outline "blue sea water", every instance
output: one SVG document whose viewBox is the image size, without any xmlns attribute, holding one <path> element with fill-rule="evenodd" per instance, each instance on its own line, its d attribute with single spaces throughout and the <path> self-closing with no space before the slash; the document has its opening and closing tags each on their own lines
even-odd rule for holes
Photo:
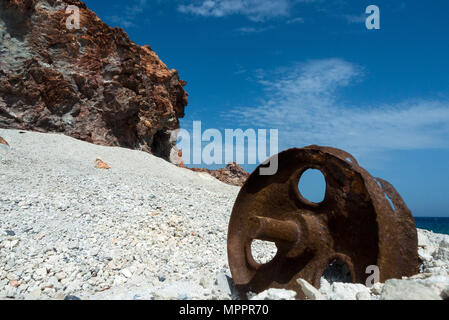
<svg viewBox="0 0 449 320">
<path fill-rule="evenodd" d="M 416 228 L 425 229 L 438 233 L 449 234 L 449 217 L 415 217 Z"/>
</svg>

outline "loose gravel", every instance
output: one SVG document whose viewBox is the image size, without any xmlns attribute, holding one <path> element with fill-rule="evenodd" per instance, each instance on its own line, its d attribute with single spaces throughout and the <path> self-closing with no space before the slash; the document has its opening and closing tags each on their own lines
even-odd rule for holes
<svg viewBox="0 0 449 320">
<path fill-rule="evenodd" d="M 108 298 L 153 299 L 230 299 L 231 295 L 220 283 L 216 276 L 229 274 L 226 251 L 226 239 L 228 220 L 239 188 L 224 184 L 209 175 L 179 168 L 163 160 L 143 152 L 121 148 L 94 145 L 62 135 L 8 130 L 0 130 L 0 134 L 11 146 L 0 151 L 0 297 L 20 299 Z M 112 168 L 104 170 L 93 167 L 98 157 Z"/>
</svg>

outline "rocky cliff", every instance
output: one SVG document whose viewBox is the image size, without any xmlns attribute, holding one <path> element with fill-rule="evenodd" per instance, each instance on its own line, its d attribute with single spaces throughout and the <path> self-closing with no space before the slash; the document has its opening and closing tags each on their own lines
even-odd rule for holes
<svg viewBox="0 0 449 320">
<path fill-rule="evenodd" d="M 225 167 L 220 169 L 215 170 L 211 170 L 203 168 L 188 168 L 191 170 L 197 172 L 202 172 L 207 173 L 219 180 L 227 184 L 238 186 L 243 186 L 250 174 L 244 170 L 241 166 L 234 162 L 229 164 Z"/>
<path fill-rule="evenodd" d="M 176 158 L 178 154 L 172 132 L 179 127 L 178 119 L 184 117 L 184 108 L 187 104 L 187 95 L 183 88 L 186 83 L 179 79 L 177 71 L 168 69 L 149 46 L 139 46 L 132 42 L 122 29 L 110 27 L 104 23 L 79 0 L 0 0 L 0 127 L 48 132 L 60 132 L 98 145 L 119 146 L 147 151 L 167 159 Z M 73 17 L 74 11 L 67 10 L 69 5 L 79 8 L 79 29 L 66 21 Z"/>
</svg>

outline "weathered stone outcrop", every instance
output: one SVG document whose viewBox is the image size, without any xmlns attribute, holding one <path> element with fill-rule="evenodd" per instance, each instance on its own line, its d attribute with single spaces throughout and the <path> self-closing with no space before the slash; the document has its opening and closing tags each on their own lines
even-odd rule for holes
<svg viewBox="0 0 449 320">
<path fill-rule="evenodd" d="M 225 183 L 232 185 L 239 186 L 243 186 L 250 174 L 244 170 L 241 166 L 234 162 L 229 164 L 224 168 L 215 170 L 211 170 L 203 168 L 189 168 L 192 170 L 198 172 L 202 172 L 207 173 L 211 175 L 217 179 Z"/>
<path fill-rule="evenodd" d="M 147 151 L 167 159 L 177 155 L 176 142 L 171 132 L 180 127 L 178 119 L 184 117 L 184 108 L 187 104 L 187 95 L 183 88 L 187 83 L 179 79 L 177 71 L 168 69 L 149 46 L 139 46 L 132 42 L 122 29 L 110 27 L 104 23 L 79 0 L 0 0 L 0 127 L 48 132 L 60 132 L 95 144 L 125 147 Z M 78 6 L 80 15 L 80 29 L 68 29 L 66 23 L 73 12 L 66 12 L 68 5 Z"/>
</svg>

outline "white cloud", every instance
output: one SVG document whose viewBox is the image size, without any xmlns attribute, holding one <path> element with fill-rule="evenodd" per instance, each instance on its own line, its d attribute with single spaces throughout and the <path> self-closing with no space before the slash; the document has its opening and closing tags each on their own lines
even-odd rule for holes
<svg viewBox="0 0 449 320">
<path fill-rule="evenodd" d="M 148 3 L 148 0 L 133 0 L 128 2 L 130 3 L 121 9 L 121 15 L 116 15 L 105 18 L 115 24 L 120 25 L 118 26 L 128 28 L 131 27 L 135 27 L 136 25 L 134 22 L 135 18 L 143 13 Z"/>
<path fill-rule="evenodd" d="M 293 4 L 293 0 L 275 0 L 277 1 L 269 0 L 197 0 L 187 4 L 181 5 L 177 8 L 180 12 L 203 16 L 221 17 L 225 16 L 238 14 L 247 16 L 251 21 L 261 21 L 272 18 L 289 15 L 289 11 Z"/>
<path fill-rule="evenodd" d="M 281 149 L 288 147 L 314 144 L 335 146 L 357 154 L 377 150 L 401 150 L 439 148 L 449 148 L 449 100 L 442 101 L 434 100 L 414 100 L 386 105 L 368 106 L 349 106 L 341 102 L 338 95 L 338 90 L 363 79 L 363 68 L 340 59 L 313 60 L 279 72 L 276 79 L 271 81 L 261 79 L 260 83 L 265 86 L 266 96 L 257 107 L 236 107 L 228 114 L 233 120 L 240 119 L 241 125 L 271 128 L 279 128 Z"/>
<path fill-rule="evenodd" d="M 261 33 L 270 30 L 274 29 L 274 27 L 272 26 L 268 26 L 266 27 L 243 27 L 235 29 L 235 31 L 241 34 L 248 34 Z"/>
<path fill-rule="evenodd" d="M 304 18 L 300 17 L 296 17 L 296 18 L 291 19 L 286 22 L 288 24 L 292 24 L 303 23 L 305 22 Z"/>
</svg>

